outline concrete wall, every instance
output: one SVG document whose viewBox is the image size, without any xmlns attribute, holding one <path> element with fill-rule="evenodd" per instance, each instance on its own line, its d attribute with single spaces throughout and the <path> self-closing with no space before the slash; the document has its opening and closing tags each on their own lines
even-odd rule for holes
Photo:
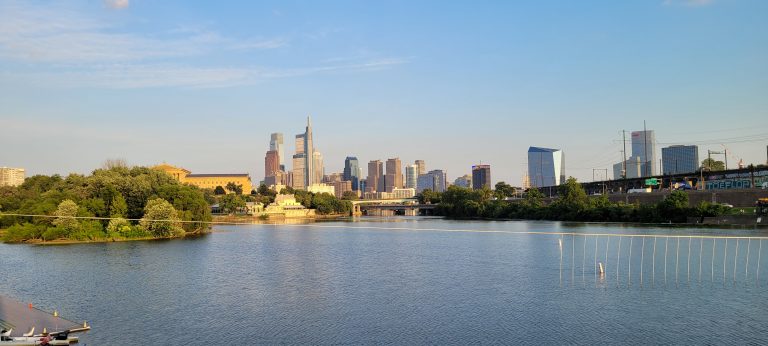
<svg viewBox="0 0 768 346">
<path fill-rule="evenodd" d="M 734 189 L 730 190 L 715 190 L 703 191 L 689 190 L 684 192 L 688 193 L 690 206 L 694 206 L 704 201 L 716 203 L 725 203 L 733 205 L 735 207 L 754 207 L 758 198 L 768 198 L 768 190 L 760 189 Z M 622 201 L 628 203 L 633 203 L 638 202 L 642 204 L 656 203 L 664 199 L 671 191 L 660 191 L 662 192 L 622 194 L 608 194 L 609 201 L 616 202 Z"/>
</svg>

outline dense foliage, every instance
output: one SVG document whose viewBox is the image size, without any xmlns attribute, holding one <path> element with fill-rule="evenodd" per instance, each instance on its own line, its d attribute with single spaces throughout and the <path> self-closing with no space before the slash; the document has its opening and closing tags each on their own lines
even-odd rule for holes
<svg viewBox="0 0 768 346">
<path fill-rule="evenodd" d="M 616 203 L 610 202 L 606 196 L 588 197 L 580 184 L 573 178 L 569 178 L 560 188 L 559 197 L 547 205 L 543 200 L 544 196 L 535 188 L 530 189 L 521 200 L 508 200 L 499 197 L 511 196 L 510 189 L 504 184 L 498 185 L 505 191 L 494 191 L 487 189 L 475 190 L 454 186 L 449 187 L 445 192 L 441 193 L 426 190 L 418 196 L 420 203 L 430 202 L 439 203 L 436 214 L 456 218 L 486 218 L 579 221 L 612 222 L 685 223 L 689 217 L 704 217 L 724 215 L 729 208 L 719 204 L 703 203 L 694 207 L 689 206 L 687 193 L 676 190 L 659 203 L 647 205 Z"/>
<path fill-rule="evenodd" d="M 211 220 L 209 205 L 200 189 L 189 185 L 183 185 L 163 172 L 143 167 L 128 168 L 122 165 L 113 165 L 108 168 L 95 170 L 90 176 L 71 174 L 65 178 L 58 175 L 48 176 L 39 175 L 28 178 L 20 187 L 0 187 L 0 212 L 7 213 L 52 216 L 40 217 L 0 216 L 0 229 L 5 229 L 3 240 L 11 242 L 61 239 L 84 240 L 113 239 L 143 237 L 168 237 L 201 230 L 208 226 L 202 222 Z M 179 219 L 170 227 L 155 227 L 152 222 L 139 223 L 135 221 L 155 212 L 156 208 L 162 209 L 162 215 Z M 158 206 L 154 209 L 150 200 Z M 89 219 L 89 217 L 104 218 L 100 219 Z"/>
</svg>

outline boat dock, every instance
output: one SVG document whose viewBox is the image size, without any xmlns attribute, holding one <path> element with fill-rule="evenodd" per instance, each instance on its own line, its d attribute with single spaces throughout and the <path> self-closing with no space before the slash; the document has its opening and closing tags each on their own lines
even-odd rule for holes
<svg viewBox="0 0 768 346">
<path fill-rule="evenodd" d="M 44 333 L 49 333 L 66 332 L 71 333 L 82 332 L 90 330 L 90 326 L 85 323 L 77 323 L 58 316 L 58 312 L 51 313 L 35 308 L 31 303 L 25 304 L 0 295 L 0 329 L 11 331 L 10 336 L 15 337 L 29 332 L 34 328 L 34 335 L 40 335 Z"/>
</svg>

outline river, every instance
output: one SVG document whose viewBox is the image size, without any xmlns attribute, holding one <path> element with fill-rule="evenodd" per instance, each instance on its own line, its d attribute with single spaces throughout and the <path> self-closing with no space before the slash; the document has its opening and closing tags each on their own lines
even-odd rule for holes
<svg viewBox="0 0 768 346">
<path fill-rule="evenodd" d="M 0 294 L 34 305 L 77 321 L 87 319 L 93 330 L 80 336 L 83 345 L 352 344 L 724 344 L 768 344 L 768 240 L 729 240 L 714 238 L 667 238 L 663 235 L 767 235 L 749 230 L 721 230 L 519 221 L 461 221 L 404 217 L 382 219 L 362 218 L 354 222 L 323 222 L 305 225 L 251 225 L 219 226 L 209 235 L 181 240 L 42 246 L 0 244 Z M 660 237 L 617 238 L 593 234 L 655 235 Z M 595 262 L 607 262 L 604 276 L 596 273 Z M 662 277 L 662 249 L 666 250 L 666 276 Z M 655 242 L 658 254 L 651 255 L 651 242 Z"/>
</svg>

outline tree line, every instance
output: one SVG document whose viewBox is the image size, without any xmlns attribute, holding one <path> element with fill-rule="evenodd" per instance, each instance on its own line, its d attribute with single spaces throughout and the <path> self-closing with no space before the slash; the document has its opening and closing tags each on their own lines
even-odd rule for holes
<svg viewBox="0 0 768 346">
<path fill-rule="evenodd" d="M 718 204 L 704 202 L 695 206 L 690 206 L 687 193 L 680 191 L 674 191 L 660 202 L 653 204 L 629 204 L 622 202 L 611 202 L 605 195 L 589 197 L 575 178 L 571 177 L 559 188 L 559 196 L 550 203 L 545 203 L 544 195 L 535 188 L 531 188 L 518 199 L 508 200 L 515 192 L 509 190 L 508 185 L 502 182 L 497 185 L 495 190 L 487 189 L 474 190 L 456 186 L 451 186 L 443 193 L 426 190 L 417 196 L 420 203 L 437 204 L 436 214 L 453 218 L 521 219 L 602 222 L 683 223 L 690 217 L 706 217 L 724 215 L 731 208 Z"/>
<path fill-rule="evenodd" d="M 71 174 L 65 177 L 38 175 L 27 178 L 19 187 L 0 187 L 0 213 L 36 215 L 46 215 L 50 217 L 0 216 L 0 229 L 4 229 L 3 240 L 7 242 L 66 239 L 85 241 L 89 240 L 175 237 L 207 229 L 211 216 L 203 191 L 194 186 L 182 184 L 166 173 L 145 167 L 128 167 L 123 164 L 108 164 L 105 168 L 94 170 L 91 175 Z"/>
</svg>

